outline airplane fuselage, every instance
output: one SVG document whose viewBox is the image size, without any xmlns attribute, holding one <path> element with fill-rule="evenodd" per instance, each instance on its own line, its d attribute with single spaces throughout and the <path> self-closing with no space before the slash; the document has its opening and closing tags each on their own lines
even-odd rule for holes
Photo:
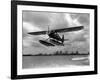
<svg viewBox="0 0 100 80">
<path fill-rule="evenodd" d="M 48 35 L 49 37 L 55 39 L 59 41 L 62 41 L 62 39 L 59 35 L 58 33 L 52 32 L 49 34 Z"/>
</svg>

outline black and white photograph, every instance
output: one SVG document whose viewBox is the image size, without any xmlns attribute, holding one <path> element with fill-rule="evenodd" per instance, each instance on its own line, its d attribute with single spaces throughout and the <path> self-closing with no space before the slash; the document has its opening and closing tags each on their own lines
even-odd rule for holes
<svg viewBox="0 0 100 80">
<path fill-rule="evenodd" d="M 12 12 L 16 17 L 16 19 L 14 17 L 12 21 L 15 19 L 14 23 L 11 23 L 17 28 L 12 28 L 13 32 L 15 35 L 13 35 L 15 42 L 16 46 L 15 44 L 16 50 L 13 52 L 18 51 L 14 54 L 16 55 L 12 54 L 13 57 L 12 60 L 16 60 L 11 62 L 15 64 L 14 66 L 12 63 L 12 67 L 16 66 L 13 70 L 16 69 L 15 72 L 12 71 L 12 76 L 13 74 L 17 75 L 25 77 L 25 78 L 30 76 L 31 77 L 36 77 L 39 75 L 42 77 L 51 76 L 52 78 L 51 74 L 55 75 L 58 74 L 58 76 L 63 75 L 76 75 L 80 73 L 80 75 L 89 74 L 96 74 L 96 68 L 97 64 L 96 62 L 97 52 L 95 48 L 96 48 L 96 32 L 95 32 L 97 28 L 96 21 L 96 6 L 88 6 L 90 5 L 85 6 L 85 5 L 63 4 L 63 6 L 59 3 L 47 3 L 49 4 L 44 3 L 32 2 L 31 4 L 29 1 L 27 5 L 27 2 L 21 2 L 23 3 L 18 2 L 16 7 L 11 9 L 17 13 Z M 16 33 L 17 33 L 17 38 L 15 37 Z"/>
<path fill-rule="evenodd" d="M 23 69 L 30 68 L 36 68 L 61 67 L 71 67 L 78 66 L 89 66 L 90 62 L 89 63 L 90 45 L 90 37 L 89 33 L 90 27 L 90 15 L 87 13 L 71 13 L 53 12 L 45 12 L 27 11 L 23 11 L 22 22 L 23 24 L 22 29 L 23 27 L 22 38 L 23 42 L 22 45 L 23 53 L 22 60 L 22 65 Z"/>
</svg>

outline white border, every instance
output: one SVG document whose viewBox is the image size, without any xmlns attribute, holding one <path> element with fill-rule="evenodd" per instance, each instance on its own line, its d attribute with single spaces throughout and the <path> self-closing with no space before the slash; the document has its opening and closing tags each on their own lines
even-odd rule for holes
<svg viewBox="0 0 100 80">
<path fill-rule="evenodd" d="M 73 72 L 88 71 L 93 71 L 94 69 L 94 10 L 90 9 L 86 9 L 70 8 L 51 7 L 35 6 L 30 6 L 18 5 L 17 8 L 17 23 L 18 21 L 17 26 L 17 36 L 18 34 L 17 39 L 17 46 L 18 44 L 17 48 L 18 52 L 17 53 L 17 75 L 37 74 L 52 73 L 67 72 Z M 42 69 L 44 68 L 40 69 L 22 69 L 22 10 L 26 10 L 41 11 L 45 11 L 60 12 L 64 12 L 79 13 L 89 13 L 90 15 L 90 66 L 83 66 L 85 67 L 81 66 L 83 67 L 78 66 L 76 67 L 72 67 L 64 68 L 66 67 L 58 68 L 48 68 Z"/>
</svg>

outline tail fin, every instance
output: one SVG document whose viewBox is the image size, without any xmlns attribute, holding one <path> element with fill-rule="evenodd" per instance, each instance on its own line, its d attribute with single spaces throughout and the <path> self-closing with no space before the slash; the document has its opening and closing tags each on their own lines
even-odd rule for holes
<svg viewBox="0 0 100 80">
<path fill-rule="evenodd" d="M 62 43 L 64 43 L 64 35 L 62 35 Z"/>
</svg>

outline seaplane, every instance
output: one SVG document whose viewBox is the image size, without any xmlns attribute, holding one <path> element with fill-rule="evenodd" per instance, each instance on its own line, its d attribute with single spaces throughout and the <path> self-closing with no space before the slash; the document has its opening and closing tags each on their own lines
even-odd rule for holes
<svg viewBox="0 0 100 80">
<path fill-rule="evenodd" d="M 27 34 L 34 35 L 47 35 L 50 37 L 44 40 L 39 40 L 40 43 L 46 46 L 64 46 L 64 41 L 68 41 L 70 39 L 64 39 L 64 35 L 61 36 L 59 35 L 60 33 L 69 32 L 81 30 L 85 27 L 81 26 L 79 26 L 66 28 L 58 29 L 49 30 L 49 26 L 48 25 L 48 30 L 46 31 L 30 32 Z"/>
</svg>

